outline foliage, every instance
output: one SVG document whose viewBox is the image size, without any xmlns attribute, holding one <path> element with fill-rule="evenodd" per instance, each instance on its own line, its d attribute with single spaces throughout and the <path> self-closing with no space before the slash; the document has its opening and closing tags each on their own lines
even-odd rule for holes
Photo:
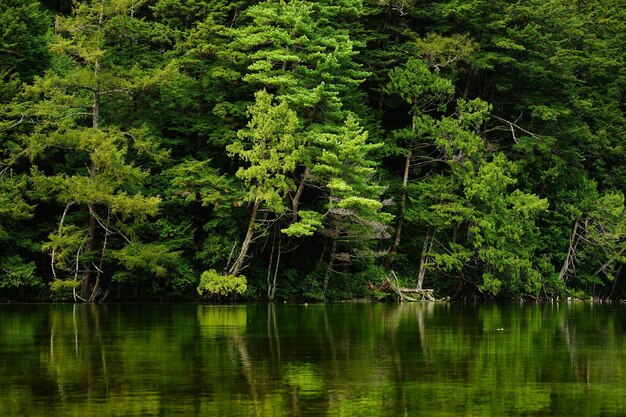
<svg viewBox="0 0 626 417">
<path fill-rule="evenodd" d="M 392 269 L 404 278 L 404 286 L 426 285 L 444 296 L 497 298 L 538 297 L 623 297 L 626 268 L 625 161 L 626 15 L 622 3 L 605 1 L 529 0 L 525 2 L 469 0 L 171 1 L 94 0 L 70 3 L 0 0 L 0 286 L 3 298 L 101 301 L 105 299 L 167 299 L 192 296 L 200 275 L 215 282 L 201 291 L 214 298 L 239 295 L 269 298 L 323 300 L 367 296 Z M 247 290 L 237 291 L 238 275 L 245 269 Z"/>
<path fill-rule="evenodd" d="M 298 127 L 297 115 L 291 110 L 284 101 L 275 105 L 272 102 L 275 97 L 263 90 L 257 93 L 255 103 L 249 110 L 250 120 L 246 128 L 239 131 L 237 137 L 239 138 L 226 148 L 230 155 L 235 156 L 250 164 L 248 168 L 242 167 L 237 171 L 236 176 L 244 181 L 250 188 L 247 195 L 248 200 L 253 201 L 257 199 L 273 211 L 279 212 L 284 210 L 282 202 L 285 193 L 294 187 L 293 183 L 288 175 L 294 171 L 301 157 L 302 145 L 297 131 Z"/>
<path fill-rule="evenodd" d="M 29 82 L 34 76 L 39 75 L 46 69 L 50 59 L 50 52 L 47 47 L 47 34 L 51 27 L 51 15 L 44 10 L 38 1 L 9 0 L 1 0 L 0 5 L 0 71 L 8 71 L 19 74 L 20 78 Z"/>
<path fill-rule="evenodd" d="M 203 272 L 197 290 L 200 295 L 206 295 L 219 298 L 226 297 L 230 297 L 243 294 L 247 290 L 246 279 L 244 276 L 221 275 L 216 270 L 213 269 Z"/>
<path fill-rule="evenodd" d="M 2 260 L 0 264 L 0 288 L 18 288 L 27 287 L 38 289 L 43 287 L 43 283 L 35 274 L 35 262 L 26 262 L 18 256 L 12 256 Z"/>
</svg>

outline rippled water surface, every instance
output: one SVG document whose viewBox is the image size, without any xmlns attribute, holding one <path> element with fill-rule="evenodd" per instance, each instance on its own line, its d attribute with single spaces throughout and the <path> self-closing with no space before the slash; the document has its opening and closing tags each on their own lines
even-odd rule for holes
<svg viewBox="0 0 626 417">
<path fill-rule="evenodd" d="M 0 416 L 128 416 L 132 415 L 187 416 L 404 416 L 626 416 L 626 305 L 568 304 L 479 305 L 431 304 L 250 305 L 224 306 L 185 304 L 88 305 L 0 305 Z"/>
</svg>

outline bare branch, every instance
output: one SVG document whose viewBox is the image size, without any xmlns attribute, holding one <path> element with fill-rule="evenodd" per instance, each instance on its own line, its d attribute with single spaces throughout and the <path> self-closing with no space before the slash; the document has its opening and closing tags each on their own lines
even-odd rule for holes
<svg viewBox="0 0 626 417">
<path fill-rule="evenodd" d="M 517 143 L 517 139 L 515 135 L 515 129 L 516 129 L 534 138 L 536 138 L 540 137 L 540 136 L 529 131 L 521 127 L 517 124 L 515 123 L 500 117 L 492 114 L 491 117 L 504 123 L 508 124 L 512 133 L 514 141 Z M 521 116 L 521 114 L 516 121 L 517 122 Z"/>
</svg>

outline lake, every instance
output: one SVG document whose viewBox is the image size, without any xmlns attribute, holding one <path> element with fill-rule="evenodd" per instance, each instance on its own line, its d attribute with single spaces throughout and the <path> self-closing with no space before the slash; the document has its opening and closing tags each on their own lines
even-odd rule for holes
<svg viewBox="0 0 626 417">
<path fill-rule="evenodd" d="M 44 305 L 0 305 L 0 416 L 401 416 L 626 416 L 626 305 L 580 303 L 512 304 L 365 304 L 271 305 L 123 304 L 99 305 L 48 304 Z"/>
</svg>

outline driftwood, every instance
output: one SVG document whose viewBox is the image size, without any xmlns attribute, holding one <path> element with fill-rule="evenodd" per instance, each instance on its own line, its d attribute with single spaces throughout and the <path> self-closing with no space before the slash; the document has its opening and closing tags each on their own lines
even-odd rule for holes
<svg viewBox="0 0 626 417">
<path fill-rule="evenodd" d="M 433 289 L 410 288 L 400 287 L 398 278 L 394 271 L 391 271 L 387 278 L 378 289 L 384 292 L 395 293 L 400 301 L 409 302 L 432 301 L 437 301 L 434 296 Z"/>
</svg>

